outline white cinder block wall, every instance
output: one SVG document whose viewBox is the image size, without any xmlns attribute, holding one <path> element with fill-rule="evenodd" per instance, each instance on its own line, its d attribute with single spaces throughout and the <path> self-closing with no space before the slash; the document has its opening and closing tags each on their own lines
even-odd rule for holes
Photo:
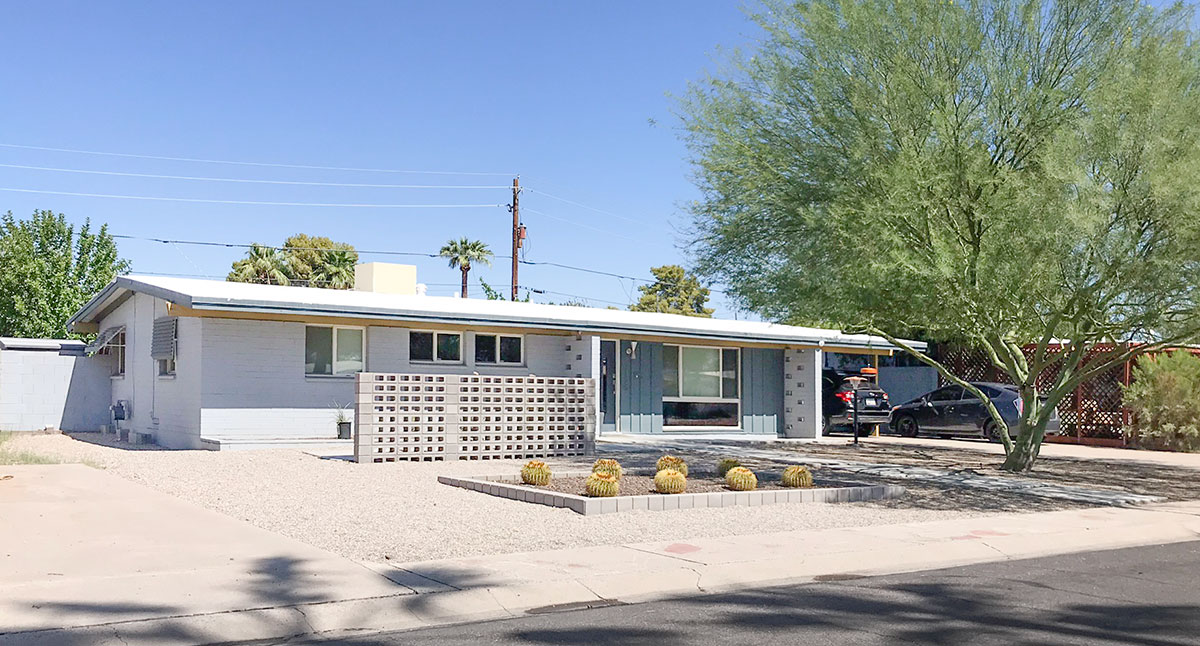
<svg viewBox="0 0 1200 646">
<path fill-rule="evenodd" d="M 201 435 L 206 438 L 335 438 L 337 407 L 351 404 L 355 394 L 353 376 L 305 376 L 305 324 L 301 323 L 212 318 L 193 319 L 202 325 L 200 412 Z M 524 335 L 525 364 L 521 366 L 476 365 L 474 361 L 474 332 L 463 333 L 463 362 L 458 364 L 409 361 L 409 330 L 404 328 L 368 326 L 365 339 L 366 370 L 374 372 L 408 372 L 462 374 L 573 376 L 580 371 L 567 368 L 571 358 L 565 348 L 574 336 Z"/>
<path fill-rule="evenodd" d="M 108 365 L 101 357 L 85 357 L 79 342 L 68 342 L 64 345 L 54 341 L 47 342 L 49 349 L 30 349 L 19 339 L 0 350 L 0 431 L 28 431 L 52 428 L 70 431 L 96 431 L 100 425 L 108 423 L 110 389 Z"/>
</svg>

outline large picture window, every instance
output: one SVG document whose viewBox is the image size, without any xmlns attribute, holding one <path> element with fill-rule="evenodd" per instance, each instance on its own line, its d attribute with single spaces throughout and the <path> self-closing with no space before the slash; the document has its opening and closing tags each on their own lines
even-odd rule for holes
<svg viewBox="0 0 1200 646">
<path fill-rule="evenodd" d="M 518 365 L 523 363 L 523 339 L 519 336 L 475 334 L 475 362 L 486 364 L 507 364 Z"/>
<path fill-rule="evenodd" d="M 734 348 L 663 345 L 663 378 L 664 422 L 666 426 L 739 426 L 739 350 Z"/>
<path fill-rule="evenodd" d="M 364 332 L 363 328 L 343 327 L 306 326 L 305 369 L 307 375 L 340 375 L 360 372 L 365 369 L 364 352 Z"/>
<path fill-rule="evenodd" d="M 409 361 L 447 362 L 458 363 L 462 362 L 462 338 L 460 333 L 411 331 L 409 335 Z"/>
</svg>

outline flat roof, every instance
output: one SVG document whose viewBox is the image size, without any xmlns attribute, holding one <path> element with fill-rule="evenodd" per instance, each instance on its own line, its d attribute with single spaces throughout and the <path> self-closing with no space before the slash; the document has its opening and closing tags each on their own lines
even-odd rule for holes
<svg viewBox="0 0 1200 646">
<path fill-rule="evenodd" d="M 0 350 L 30 350 L 49 351 L 72 350 L 83 350 L 85 345 L 82 341 L 65 339 L 24 338 L 0 337 Z"/>
<path fill-rule="evenodd" d="M 890 351 L 896 349 L 882 337 L 763 322 L 693 317 L 683 315 L 479 299 L 412 295 L 396 295 L 347 290 L 267 285 L 175 277 L 128 275 L 117 278 L 72 317 L 69 324 L 98 323 L 108 309 L 130 292 L 145 293 L 183 307 L 206 312 L 240 312 L 390 320 L 411 322 L 544 329 L 599 334 L 661 336 L 764 343 L 823 346 Z M 914 348 L 924 349 L 926 344 L 912 341 Z"/>
</svg>

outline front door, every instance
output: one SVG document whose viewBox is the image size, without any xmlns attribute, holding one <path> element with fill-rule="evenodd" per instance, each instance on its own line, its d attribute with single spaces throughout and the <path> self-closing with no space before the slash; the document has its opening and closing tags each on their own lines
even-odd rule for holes
<svg viewBox="0 0 1200 646">
<path fill-rule="evenodd" d="M 953 432 L 957 424 L 955 408 L 960 404 L 963 390 L 961 386 L 951 385 L 937 390 L 926 396 L 926 405 L 919 409 L 918 418 L 918 423 L 921 429 L 933 432 Z"/>
<path fill-rule="evenodd" d="M 600 391 L 599 396 L 600 402 L 601 422 L 599 427 L 601 432 L 616 432 L 616 384 L 618 367 L 616 341 L 608 340 L 602 340 L 600 350 Z"/>
</svg>

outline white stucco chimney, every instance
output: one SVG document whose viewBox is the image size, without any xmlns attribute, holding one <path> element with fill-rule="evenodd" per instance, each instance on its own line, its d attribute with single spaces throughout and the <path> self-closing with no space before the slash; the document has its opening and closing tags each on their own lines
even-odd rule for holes
<svg viewBox="0 0 1200 646">
<path fill-rule="evenodd" d="M 416 267 L 412 265 L 376 262 L 358 264 L 355 268 L 355 290 L 384 294 L 405 295 L 414 295 L 418 293 L 416 278 Z"/>
</svg>

